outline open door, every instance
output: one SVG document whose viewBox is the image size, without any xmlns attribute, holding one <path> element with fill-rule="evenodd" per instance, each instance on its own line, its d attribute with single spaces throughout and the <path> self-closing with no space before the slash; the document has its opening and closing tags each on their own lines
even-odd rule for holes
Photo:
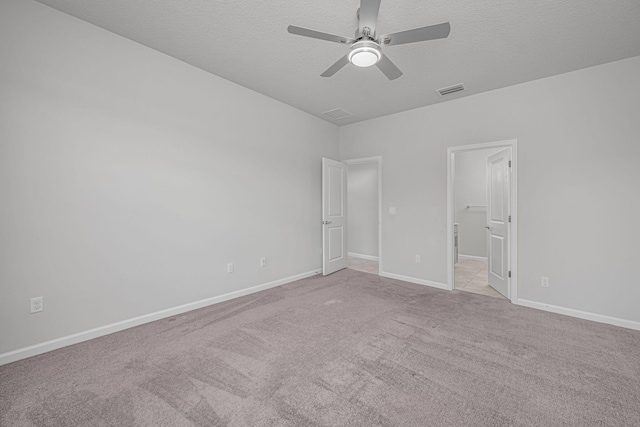
<svg viewBox="0 0 640 427">
<path fill-rule="evenodd" d="M 487 229 L 489 234 L 488 243 L 488 284 L 509 299 L 509 281 L 510 273 L 509 262 L 510 207 L 510 183 L 511 149 L 507 148 L 487 158 Z"/>
<path fill-rule="evenodd" d="M 322 158 L 322 217 L 323 237 L 322 241 L 323 257 L 323 275 L 327 275 L 348 267 L 347 248 L 346 244 L 347 238 L 346 196 L 347 188 L 347 166 L 340 162 L 324 158 Z"/>
</svg>

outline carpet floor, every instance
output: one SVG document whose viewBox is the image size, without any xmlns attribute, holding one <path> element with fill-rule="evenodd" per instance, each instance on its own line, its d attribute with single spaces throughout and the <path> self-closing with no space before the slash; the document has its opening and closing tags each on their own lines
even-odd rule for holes
<svg viewBox="0 0 640 427">
<path fill-rule="evenodd" d="M 168 318 L 0 367 L 0 425 L 5 426 L 458 426 L 640 426 L 640 332 L 524 308 L 499 299 L 458 291 L 444 291 L 345 269 L 328 277 L 317 276 L 173 317 Z"/>
</svg>

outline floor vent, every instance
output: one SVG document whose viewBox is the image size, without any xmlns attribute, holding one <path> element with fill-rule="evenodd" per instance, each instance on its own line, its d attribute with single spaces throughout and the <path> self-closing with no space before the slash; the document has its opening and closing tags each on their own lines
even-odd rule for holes
<svg viewBox="0 0 640 427">
<path fill-rule="evenodd" d="M 462 91 L 465 89 L 463 84 L 462 83 L 436 90 L 437 93 L 441 96 L 443 96 Z"/>
<path fill-rule="evenodd" d="M 352 114 L 339 108 L 322 113 L 336 120 L 339 120 L 348 117 L 352 116 Z"/>
</svg>

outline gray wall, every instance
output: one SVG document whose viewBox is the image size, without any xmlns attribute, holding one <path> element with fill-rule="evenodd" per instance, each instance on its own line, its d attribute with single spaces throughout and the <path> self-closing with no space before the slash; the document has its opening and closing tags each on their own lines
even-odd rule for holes
<svg viewBox="0 0 640 427">
<path fill-rule="evenodd" d="M 321 268 L 321 216 L 320 193 L 321 157 L 339 158 L 337 127 L 298 110 L 214 76 L 165 55 L 34 2 L 3 0 L 0 4 L 0 280 L 0 353 L 142 315 Z M 43 295 L 45 312 L 29 315 L 29 298 Z M 226 274 L 226 263 L 235 262 L 235 274 Z M 259 257 L 267 257 L 268 267 L 260 268 Z"/>
<path fill-rule="evenodd" d="M 447 281 L 446 178 L 446 147 L 476 143 L 518 139 L 518 244 L 519 298 L 634 321 L 640 321 L 640 292 L 636 268 L 640 235 L 638 184 L 640 180 L 640 119 L 640 56 L 620 61 L 342 127 L 340 131 L 342 159 L 383 156 L 383 178 L 382 255 L 386 272 L 443 283 Z M 540 287 L 541 275 L 550 278 L 550 288 Z M 397 206 L 396 216 L 387 215 L 387 206 Z M 423 255 L 421 264 L 414 261 L 415 253 Z"/>
<path fill-rule="evenodd" d="M 347 182 L 348 186 L 348 252 L 357 254 L 378 257 L 378 163 L 359 163 L 349 165 Z"/>
<path fill-rule="evenodd" d="M 480 257 L 487 257 L 487 233 L 485 228 L 487 224 L 486 175 L 486 158 L 495 153 L 501 149 L 486 149 L 456 152 L 455 157 L 455 179 L 454 183 L 455 199 L 455 220 L 458 224 L 458 240 L 459 254 Z M 470 205 L 485 206 L 466 208 Z"/>
</svg>

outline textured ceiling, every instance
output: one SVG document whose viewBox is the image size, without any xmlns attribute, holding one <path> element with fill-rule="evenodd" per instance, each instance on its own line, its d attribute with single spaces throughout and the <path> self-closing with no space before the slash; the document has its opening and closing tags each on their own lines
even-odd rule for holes
<svg viewBox="0 0 640 427">
<path fill-rule="evenodd" d="M 378 34 L 389 33 L 450 21 L 452 34 L 446 39 L 404 45 L 383 47 L 383 51 L 405 74 L 391 82 L 375 67 L 360 69 L 350 64 L 329 79 L 319 75 L 348 51 L 348 46 L 288 34 L 288 24 L 351 37 L 357 27 L 356 11 L 360 0 L 276 0 L 266 1 L 212 0 L 37 0 L 42 3 L 169 55 L 207 71 L 339 125 L 360 121 L 629 57 L 640 55 L 640 0 L 482 0 L 382 0 L 377 30 Z M 434 90 L 462 82 L 466 91 L 441 98 Z M 352 117 L 336 120 L 321 114 L 337 107 L 352 113 Z"/>
</svg>

